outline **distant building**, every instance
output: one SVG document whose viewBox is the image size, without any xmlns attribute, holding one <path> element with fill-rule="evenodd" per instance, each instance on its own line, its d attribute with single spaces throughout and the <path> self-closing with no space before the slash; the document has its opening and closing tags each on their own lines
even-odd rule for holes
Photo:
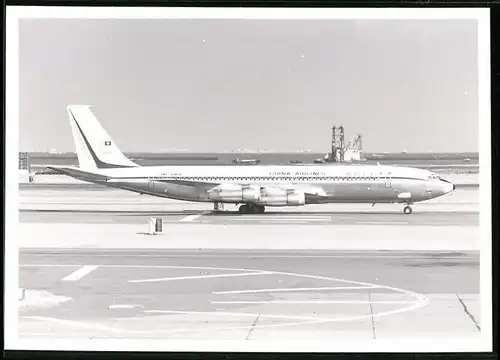
<svg viewBox="0 0 500 360">
<path fill-rule="evenodd" d="M 27 152 L 19 152 L 18 169 L 21 170 L 30 170 L 29 155 L 29 153 Z"/>
</svg>

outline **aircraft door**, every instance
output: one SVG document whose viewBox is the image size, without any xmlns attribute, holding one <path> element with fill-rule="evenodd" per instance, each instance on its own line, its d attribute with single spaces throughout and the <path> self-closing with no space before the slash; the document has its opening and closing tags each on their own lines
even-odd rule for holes
<svg viewBox="0 0 500 360">
<path fill-rule="evenodd" d="M 392 184 L 391 179 L 392 181 L 391 175 L 393 175 L 389 172 L 390 173 L 386 174 L 385 179 L 385 187 L 388 188 L 392 187 Z"/>
</svg>

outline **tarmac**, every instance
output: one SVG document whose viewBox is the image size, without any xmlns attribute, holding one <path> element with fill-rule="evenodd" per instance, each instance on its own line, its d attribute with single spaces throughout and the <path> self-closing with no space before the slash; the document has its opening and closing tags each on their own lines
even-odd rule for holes
<svg viewBox="0 0 500 360">
<path fill-rule="evenodd" d="M 214 214 L 209 204 L 184 203 L 118 191 L 61 190 L 20 190 L 20 222 L 18 228 L 20 254 L 19 335 L 24 339 L 175 339 L 259 341 L 296 340 L 386 340 L 423 338 L 445 342 L 452 338 L 459 344 L 481 338 L 479 283 L 479 195 L 477 189 L 460 189 L 448 196 L 415 205 L 413 215 L 404 215 L 400 205 L 325 205 L 271 209 L 264 215 L 238 216 L 230 206 L 222 214 Z M 162 217 L 163 231 L 155 235 L 148 235 L 147 217 Z"/>
<path fill-rule="evenodd" d="M 173 224 L 187 222 L 194 225 L 208 224 L 233 226 L 234 225 L 273 225 L 281 224 L 326 225 L 348 226 L 353 225 L 390 225 L 413 226 L 479 226 L 479 213 L 462 211 L 456 212 L 446 212 L 432 211 L 417 213 L 407 216 L 398 212 L 381 211 L 375 212 L 330 212 L 326 211 L 320 212 L 270 212 L 263 214 L 241 216 L 233 212 L 220 214 L 200 211 L 189 211 L 182 213 L 175 212 L 149 211 L 93 211 L 87 210 L 79 211 L 37 210 L 20 210 L 20 221 L 24 223 L 107 224 L 145 224 L 147 218 L 152 217 L 162 218 L 163 224 Z"/>
<path fill-rule="evenodd" d="M 25 304 L 20 309 L 20 336 L 53 337 L 131 338 L 264 340 L 277 339 L 354 339 L 365 340 L 415 336 L 449 337 L 454 336 L 478 336 L 480 332 L 480 316 L 478 298 L 478 252 L 447 253 L 363 252 L 323 251 L 319 252 L 269 251 L 248 252 L 212 251 L 207 253 L 133 250 L 125 251 L 105 250 L 29 251 L 23 250 L 21 254 L 20 285 L 27 288 Z"/>
</svg>

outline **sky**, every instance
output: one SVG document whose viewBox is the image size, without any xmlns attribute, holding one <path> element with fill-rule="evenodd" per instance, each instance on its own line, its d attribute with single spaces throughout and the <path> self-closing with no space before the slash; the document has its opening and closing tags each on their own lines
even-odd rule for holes
<svg viewBox="0 0 500 360">
<path fill-rule="evenodd" d="M 123 152 L 162 151 L 176 148 L 199 152 L 220 152 L 241 149 L 284 151 L 308 149 L 318 153 L 330 150 L 331 126 L 341 124 L 345 127 L 346 142 L 359 133 L 363 136 L 363 146 L 366 151 L 411 152 L 478 152 L 478 101 L 477 20 L 213 20 L 23 19 L 19 27 L 19 55 L 20 151 L 74 151 L 70 125 L 65 108 L 67 104 L 91 104 L 94 113 Z"/>
</svg>

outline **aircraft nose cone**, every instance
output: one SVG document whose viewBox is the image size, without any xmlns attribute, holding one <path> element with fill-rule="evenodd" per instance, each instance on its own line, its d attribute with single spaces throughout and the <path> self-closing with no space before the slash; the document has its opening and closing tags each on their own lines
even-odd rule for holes
<svg viewBox="0 0 500 360">
<path fill-rule="evenodd" d="M 445 183 L 444 186 L 444 193 L 446 194 L 451 192 L 455 190 L 455 185 L 451 183 Z"/>
</svg>

